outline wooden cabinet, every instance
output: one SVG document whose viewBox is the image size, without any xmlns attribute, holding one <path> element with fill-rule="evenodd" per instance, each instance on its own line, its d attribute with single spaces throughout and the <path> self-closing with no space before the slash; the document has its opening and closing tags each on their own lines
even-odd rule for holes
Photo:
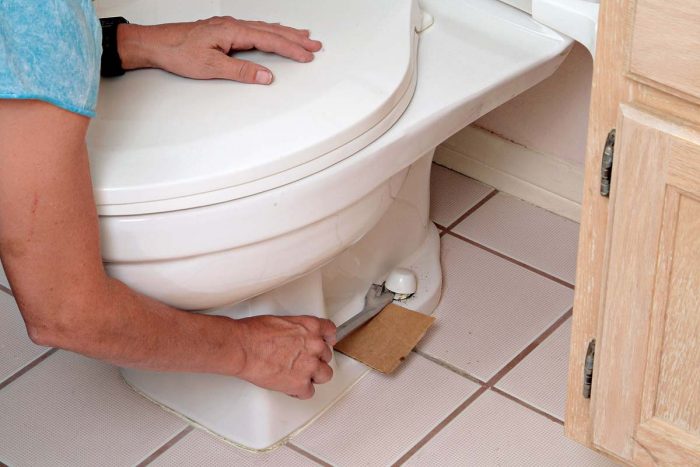
<svg viewBox="0 0 700 467">
<path fill-rule="evenodd" d="M 700 465 L 700 3 L 692 0 L 602 0 L 597 54 L 595 60 L 572 338 L 566 424 L 567 435 L 620 461 L 636 465 Z M 610 198 L 600 195 L 601 158 L 607 135 L 613 127 L 616 131 Z M 582 393 L 586 353 L 591 340 L 596 340 L 590 399 Z"/>
</svg>

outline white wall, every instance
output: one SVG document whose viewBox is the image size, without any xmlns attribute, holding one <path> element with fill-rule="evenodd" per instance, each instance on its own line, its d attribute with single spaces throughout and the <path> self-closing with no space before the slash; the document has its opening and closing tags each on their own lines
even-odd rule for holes
<svg viewBox="0 0 700 467">
<path fill-rule="evenodd" d="M 436 162 L 549 210 L 574 220 L 579 219 L 583 180 L 583 174 L 592 70 L 592 58 L 583 46 L 576 44 L 558 70 L 549 78 L 486 115 L 452 137 L 438 147 L 435 157 Z"/>
<path fill-rule="evenodd" d="M 583 166 L 586 140 L 592 73 L 592 58 L 587 50 L 577 42 L 569 55 L 556 72 L 548 79 L 479 119 L 475 125 L 533 150 Z"/>
</svg>

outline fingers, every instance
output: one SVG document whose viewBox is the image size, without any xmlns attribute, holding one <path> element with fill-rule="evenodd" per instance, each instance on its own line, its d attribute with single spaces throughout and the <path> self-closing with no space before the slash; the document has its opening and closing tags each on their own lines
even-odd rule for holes
<svg viewBox="0 0 700 467">
<path fill-rule="evenodd" d="M 317 338 L 308 341 L 307 346 L 307 350 L 309 354 L 321 360 L 326 363 L 331 361 L 332 357 L 332 353 L 331 349 L 323 339 Z"/>
<path fill-rule="evenodd" d="M 328 382 L 332 379 L 333 375 L 333 369 L 326 363 L 321 362 L 316 369 L 312 375 L 311 381 L 316 384 L 323 384 Z"/>
<path fill-rule="evenodd" d="M 245 49 L 252 48 L 286 57 L 299 62 L 310 62 L 314 58 L 313 53 L 295 41 L 290 40 L 283 36 L 277 33 L 250 27 L 241 31 L 231 30 L 231 49 L 237 49 L 240 47 Z"/>
<path fill-rule="evenodd" d="M 272 53 L 301 62 L 309 62 L 313 60 L 315 52 L 321 49 L 322 43 L 309 38 L 309 31 L 264 22 L 237 20 L 231 17 L 215 17 L 181 25 L 164 25 L 160 28 L 188 28 L 185 32 L 180 31 L 174 36 L 185 36 L 176 46 L 177 53 L 162 54 L 168 59 L 159 58 L 157 66 L 178 75 L 199 79 L 212 79 L 219 78 L 233 80 L 245 83 L 270 84 L 273 80 L 273 73 L 265 67 L 248 61 L 228 56 L 231 52 L 255 49 L 265 52 Z"/>
<path fill-rule="evenodd" d="M 295 317 L 289 317 L 289 319 L 305 327 L 309 332 L 322 338 L 328 345 L 333 346 L 336 342 L 336 326 L 331 320 L 319 318 L 311 316 L 297 316 Z"/>
<path fill-rule="evenodd" d="M 248 22 L 224 17 L 226 18 L 214 18 L 207 20 L 209 25 L 215 27 L 218 46 L 224 50 L 248 50 L 254 48 L 262 51 L 274 53 L 301 62 L 308 62 L 313 60 L 313 51 L 320 50 L 321 46 L 320 42 L 314 41 L 290 28 L 279 25 L 275 25 L 259 22 Z"/>
<path fill-rule="evenodd" d="M 217 59 L 211 68 L 212 78 L 221 78 L 252 84 L 261 84 L 266 85 L 271 83 L 273 79 L 273 75 L 267 68 L 249 61 L 229 57 L 223 54 L 218 54 Z"/>
<path fill-rule="evenodd" d="M 317 52 L 323 47 L 321 42 L 310 38 L 310 31 L 288 27 L 278 24 L 272 24 L 259 21 L 242 21 L 247 25 L 255 29 L 279 35 L 290 41 L 294 42 L 311 52 Z"/>
<path fill-rule="evenodd" d="M 315 393 L 315 388 L 313 384 L 309 380 L 309 382 L 305 384 L 295 393 L 288 395 L 302 400 L 306 400 L 312 398 Z"/>
<path fill-rule="evenodd" d="M 320 333 L 327 344 L 331 346 L 335 345 L 337 341 L 336 334 L 336 325 L 331 321 L 327 319 L 321 319 L 320 322 L 321 327 L 320 329 Z"/>
<path fill-rule="evenodd" d="M 280 22 L 272 23 L 261 21 L 238 20 L 251 26 L 266 27 L 281 30 L 283 30 L 291 34 L 294 34 L 305 37 L 309 37 L 311 32 L 307 29 L 303 29 L 295 28 L 283 25 Z"/>
<path fill-rule="evenodd" d="M 330 346 L 326 345 L 324 340 L 324 345 L 323 350 L 320 355 L 320 358 L 322 362 L 328 363 L 332 360 L 333 354 Z"/>
<path fill-rule="evenodd" d="M 304 361 L 303 366 L 305 367 L 302 373 L 310 376 L 306 377 L 302 377 L 302 382 L 296 390 L 288 395 L 304 400 L 311 398 L 315 393 L 315 389 L 314 384 L 325 384 L 331 380 L 333 376 L 333 369 L 326 363 L 315 358 L 311 358 Z"/>
<path fill-rule="evenodd" d="M 326 319 L 314 318 L 314 329 L 311 330 L 324 339 L 325 342 L 332 347 L 336 344 L 336 329 L 335 324 L 332 320 Z"/>
</svg>

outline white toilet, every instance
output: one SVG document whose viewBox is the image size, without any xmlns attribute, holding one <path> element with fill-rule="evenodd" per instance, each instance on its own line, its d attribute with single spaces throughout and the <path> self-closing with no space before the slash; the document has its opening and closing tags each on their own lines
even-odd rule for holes
<svg viewBox="0 0 700 467">
<path fill-rule="evenodd" d="M 429 177 L 433 150 L 440 142 L 482 115 L 549 76 L 564 59 L 573 41 L 536 22 L 527 14 L 497 0 L 389 0 L 308 0 L 303 3 L 267 0 L 99 0 L 94 3 L 100 16 L 122 16 L 141 24 L 192 20 L 221 14 L 306 27 L 325 44 L 312 63 L 301 64 L 263 53 L 240 54 L 272 68 L 276 78 L 271 86 L 253 86 L 223 81 L 193 81 L 155 70 L 143 70 L 102 82 L 98 111 L 88 134 L 95 193 L 101 225 L 103 255 L 108 273 L 137 290 L 179 308 L 238 317 L 265 314 L 314 314 L 341 324 L 361 310 L 369 285 L 383 282 L 390 271 L 399 266 L 413 270 L 418 279 L 418 291 L 403 305 L 430 314 L 440 298 L 441 278 L 438 231 L 429 220 Z M 272 448 L 314 420 L 367 372 L 367 367 L 336 353 L 334 381 L 317 387 L 316 397 L 304 402 L 228 377 L 199 374 L 160 373 L 123 369 L 124 378 L 134 389 L 169 410 L 238 445 L 257 450 Z M 556 9 L 563 2 L 591 3 L 584 0 L 545 1 Z"/>
</svg>

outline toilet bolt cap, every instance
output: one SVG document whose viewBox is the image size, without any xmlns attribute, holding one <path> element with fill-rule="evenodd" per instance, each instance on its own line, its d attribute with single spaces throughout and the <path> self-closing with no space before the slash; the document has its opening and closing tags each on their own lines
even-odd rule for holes
<svg viewBox="0 0 700 467">
<path fill-rule="evenodd" d="M 392 270 L 388 276 L 385 283 L 385 288 L 397 295 L 408 296 L 414 294 L 417 289 L 417 279 L 414 272 L 405 268 L 397 268 Z"/>
</svg>

